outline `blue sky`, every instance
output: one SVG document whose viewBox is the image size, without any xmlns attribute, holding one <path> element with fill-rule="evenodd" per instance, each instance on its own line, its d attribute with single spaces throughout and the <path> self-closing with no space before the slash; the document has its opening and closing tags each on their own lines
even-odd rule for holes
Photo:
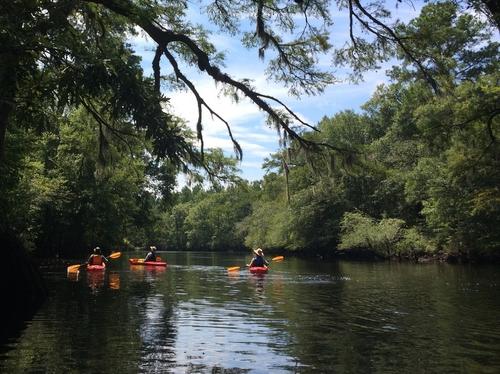
<svg viewBox="0 0 500 374">
<path fill-rule="evenodd" d="M 343 82 L 330 86 L 319 96 L 303 96 L 299 98 L 289 96 L 287 88 L 274 82 L 267 81 L 264 74 L 265 62 L 259 59 L 256 50 L 247 50 L 241 46 L 238 38 L 216 32 L 210 36 L 211 42 L 220 50 L 225 52 L 226 58 L 224 71 L 235 79 L 250 78 L 258 91 L 274 96 L 282 101 L 310 124 L 315 125 L 323 116 L 332 116 L 339 111 L 351 109 L 358 110 L 361 105 L 368 100 L 378 85 L 387 81 L 385 71 L 391 64 L 384 65 L 379 71 L 368 72 L 364 76 L 364 81 L 358 84 Z M 219 89 L 210 77 L 191 69 L 185 68 L 184 72 L 197 87 L 198 91 L 211 107 L 230 123 L 234 136 L 243 148 L 243 159 L 239 166 L 243 178 L 250 180 L 260 179 L 265 174 L 261 167 L 264 159 L 279 149 L 279 137 L 275 130 L 268 127 L 265 123 L 265 116 L 256 105 L 245 99 L 236 104 L 226 97 L 219 94 Z M 224 124 L 216 119 L 212 119 L 206 110 L 203 114 L 205 148 L 218 147 L 223 149 L 227 155 L 233 154 L 233 147 Z M 185 119 L 191 127 L 195 126 L 197 119 L 197 110 L 195 98 L 190 92 L 165 92 L 166 97 L 170 97 L 174 113 Z M 130 40 L 136 53 L 142 56 L 142 65 L 147 75 L 152 75 L 153 43 L 142 34 Z M 331 30 L 331 41 L 337 46 L 342 45 L 347 38 L 348 26 L 347 14 L 334 11 L 334 25 Z M 412 4 L 402 3 L 392 10 L 393 17 L 402 20 L 408 20 L 417 16 L 422 4 L 417 2 Z M 204 14 L 197 8 L 189 11 L 189 18 L 192 23 L 199 23 L 207 26 Z M 319 63 L 328 67 L 331 57 L 323 56 Z M 171 73 L 168 64 L 163 58 L 162 73 Z M 346 71 L 335 69 L 339 78 L 346 78 Z"/>
</svg>

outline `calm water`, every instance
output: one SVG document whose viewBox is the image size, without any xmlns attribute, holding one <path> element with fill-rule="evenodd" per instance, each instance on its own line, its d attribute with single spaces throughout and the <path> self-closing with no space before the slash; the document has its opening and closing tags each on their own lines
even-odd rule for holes
<svg viewBox="0 0 500 374">
<path fill-rule="evenodd" d="M 78 278 L 69 279 L 64 272 L 52 272 L 45 274 L 52 292 L 50 298 L 20 333 L 0 349 L 0 373 L 77 372 L 110 373 L 242 373 L 318 372 L 351 373 L 500 373 L 500 268 L 496 266 L 423 265 L 376 263 L 326 263 L 291 258 L 273 264 L 271 272 L 263 276 L 250 275 L 246 270 L 228 275 L 224 267 L 244 264 L 244 255 L 231 254 L 170 252 L 159 254 L 169 262 L 167 269 L 149 269 L 128 266 L 126 255 L 112 262 L 104 276 L 81 273 Z"/>
</svg>

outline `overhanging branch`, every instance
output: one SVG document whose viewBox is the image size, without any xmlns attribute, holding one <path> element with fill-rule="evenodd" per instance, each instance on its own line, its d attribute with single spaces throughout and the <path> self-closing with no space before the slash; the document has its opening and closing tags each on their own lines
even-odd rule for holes
<svg viewBox="0 0 500 374">
<path fill-rule="evenodd" d="M 235 80 L 228 75 L 220 71 L 218 67 L 212 65 L 208 54 L 201 49 L 195 40 L 184 34 L 159 27 L 154 21 L 142 15 L 141 10 L 133 3 L 127 0 L 86 0 L 90 2 L 100 4 L 110 10 L 125 17 L 142 28 L 158 45 L 167 48 L 170 43 L 180 43 L 189 49 L 196 59 L 199 70 L 204 71 L 216 81 L 233 87 L 240 91 L 258 106 L 262 110 L 269 115 L 270 119 L 283 129 L 290 138 L 297 141 L 303 146 L 310 148 L 315 146 L 314 142 L 309 141 L 303 138 L 295 131 L 291 128 L 289 123 L 284 119 L 280 115 L 264 98 L 271 99 L 276 102 L 282 104 L 279 100 L 266 95 L 261 94 L 240 81 Z M 199 100 L 198 105 L 199 114 L 201 105 L 207 105 Z M 287 112 L 291 113 L 290 109 L 284 106 Z M 185 80 L 178 76 L 182 80 L 189 86 Z M 196 92 L 190 87 L 192 93 Z M 215 113 L 210 109 L 211 113 Z"/>
</svg>

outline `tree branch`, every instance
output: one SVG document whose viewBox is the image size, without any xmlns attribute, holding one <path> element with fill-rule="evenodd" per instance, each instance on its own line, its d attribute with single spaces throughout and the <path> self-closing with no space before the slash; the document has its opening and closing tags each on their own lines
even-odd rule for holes
<svg viewBox="0 0 500 374">
<path fill-rule="evenodd" d="M 208 105 L 198 92 L 196 88 L 192 82 L 181 72 L 178 66 L 177 62 L 171 53 L 165 48 L 164 53 L 167 58 L 174 69 L 176 76 L 184 82 L 188 87 L 194 95 L 197 101 L 198 107 L 198 116 L 197 127 L 198 137 L 202 144 L 201 148 L 203 153 L 202 121 L 202 106 L 208 109 L 212 116 L 215 116 L 225 124 L 230 138 L 233 143 L 237 159 L 241 160 L 242 156 L 242 150 L 240 145 L 234 138 L 231 131 L 229 123 L 225 120 L 216 112 Z"/>
<path fill-rule="evenodd" d="M 369 19 L 377 25 L 386 31 L 392 38 L 395 43 L 398 44 L 411 61 L 413 61 L 421 72 L 426 80 L 432 88 L 435 94 L 440 94 L 440 90 L 437 83 L 434 79 L 427 71 L 421 63 L 411 52 L 407 47 L 392 29 L 380 21 L 372 15 L 360 4 L 359 0 L 352 0 L 358 9 Z M 378 37 L 379 33 L 375 32 Z M 370 28 L 369 30 L 373 32 Z"/>
<path fill-rule="evenodd" d="M 160 61 L 162 53 L 165 48 L 165 46 L 158 45 L 156 50 L 154 60 L 153 58 L 152 64 L 154 75 L 154 87 L 157 92 L 160 93 L 160 80 L 161 76 L 160 71 Z"/>
<path fill-rule="evenodd" d="M 131 2 L 127 0 L 86 0 L 86 1 L 102 5 L 112 11 L 125 17 L 142 28 L 158 45 L 167 47 L 171 43 L 177 42 L 182 44 L 189 49 L 196 59 L 199 70 L 204 71 L 216 81 L 229 85 L 239 90 L 252 101 L 262 110 L 268 114 L 272 121 L 282 128 L 289 137 L 296 140 L 302 145 L 306 147 L 315 147 L 314 143 L 303 138 L 296 132 L 289 125 L 266 101 L 262 99 L 263 95 L 255 91 L 242 82 L 233 79 L 225 73 L 221 72 L 219 68 L 211 64 L 210 59 L 207 53 L 203 51 L 195 41 L 185 34 L 175 32 L 171 30 L 161 28 L 155 24 L 153 20 L 141 15 L 141 11 Z"/>
</svg>

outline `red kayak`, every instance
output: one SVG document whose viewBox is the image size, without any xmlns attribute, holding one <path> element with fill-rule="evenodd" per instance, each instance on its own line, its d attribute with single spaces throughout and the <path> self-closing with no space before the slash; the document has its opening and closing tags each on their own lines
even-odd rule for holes
<svg viewBox="0 0 500 374">
<path fill-rule="evenodd" d="M 251 273 L 262 274 L 267 273 L 268 271 L 268 267 L 264 266 L 262 267 L 250 267 L 249 270 Z"/>
<path fill-rule="evenodd" d="M 101 271 L 105 270 L 106 266 L 104 263 L 100 265 L 87 265 L 87 271 Z"/>
<path fill-rule="evenodd" d="M 163 267 L 167 266 L 167 263 L 162 261 L 144 261 L 143 259 L 131 258 L 130 257 L 129 262 L 132 265 L 152 266 L 163 266 Z"/>
</svg>

